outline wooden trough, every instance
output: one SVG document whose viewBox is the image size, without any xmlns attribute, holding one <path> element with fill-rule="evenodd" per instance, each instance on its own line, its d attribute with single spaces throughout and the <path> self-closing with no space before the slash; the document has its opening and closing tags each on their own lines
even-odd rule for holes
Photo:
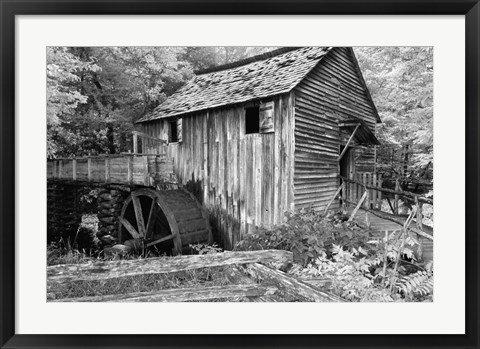
<svg viewBox="0 0 480 349">
<path fill-rule="evenodd" d="M 144 248 L 163 243 L 161 250 L 166 251 L 172 250 L 174 254 L 181 254 L 187 250 L 190 244 L 199 243 L 210 243 L 213 239 L 207 214 L 193 195 L 184 189 L 178 187 L 173 169 L 173 161 L 162 154 L 129 154 L 111 154 L 79 158 L 48 160 L 47 165 L 47 178 L 51 180 L 93 184 L 101 186 L 115 184 L 126 186 L 131 193 L 125 201 L 118 219 L 118 243 L 125 244 L 132 249 Z"/>
</svg>

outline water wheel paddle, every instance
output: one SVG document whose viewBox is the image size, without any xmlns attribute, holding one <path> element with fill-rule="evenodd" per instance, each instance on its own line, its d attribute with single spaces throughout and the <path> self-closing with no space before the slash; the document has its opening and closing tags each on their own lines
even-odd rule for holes
<svg viewBox="0 0 480 349">
<path fill-rule="evenodd" d="M 201 206 L 192 194 L 183 189 L 158 191 L 150 188 L 143 188 L 133 191 L 125 201 L 119 219 L 119 243 L 132 239 L 144 242 L 142 246 L 146 247 L 169 242 L 173 244 L 173 252 L 180 255 L 191 243 L 208 243 L 212 241 L 211 231 L 207 216 Z"/>
</svg>

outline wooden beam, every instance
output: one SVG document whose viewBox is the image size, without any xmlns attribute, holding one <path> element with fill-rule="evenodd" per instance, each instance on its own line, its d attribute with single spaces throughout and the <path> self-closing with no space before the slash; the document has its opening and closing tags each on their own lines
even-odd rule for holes
<svg viewBox="0 0 480 349">
<path fill-rule="evenodd" d="M 77 162 L 76 159 L 73 159 L 72 162 L 72 179 L 75 180 L 76 180 L 77 176 L 76 170 L 77 166 Z"/>
<path fill-rule="evenodd" d="M 393 222 L 396 223 L 402 227 L 406 223 L 396 219 L 386 215 L 387 214 L 382 214 L 382 211 L 378 211 L 369 209 L 363 209 L 374 215 L 382 219 L 388 220 Z M 417 229 L 418 228 L 409 227 L 410 230 L 418 235 L 426 238 L 433 241 L 433 236 L 429 234 Z"/>
<path fill-rule="evenodd" d="M 105 159 L 105 181 L 107 184 L 110 180 L 110 160 L 107 156 Z"/>
<path fill-rule="evenodd" d="M 257 263 L 246 266 L 246 272 L 253 274 L 267 280 L 275 285 L 282 291 L 293 296 L 301 296 L 316 302 L 344 302 L 341 298 L 337 296 L 317 289 L 312 286 L 285 273 Z"/>
<path fill-rule="evenodd" d="M 89 156 L 87 159 L 87 175 L 88 181 L 91 181 L 92 179 L 92 172 L 91 159 Z"/>
<path fill-rule="evenodd" d="M 171 234 L 167 236 L 161 238 L 148 243 L 147 245 L 146 243 L 146 247 L 149 247 L 162 242 L 173 239 L 175 235 Z"/>
<path fill-rule="evenodd" d="M 324 212 L 326 214 L 329 208 L 335 199 L 340 193 L 341 191 L 344 187 L 344 183 L 343 182 L 332 197 L 331 199 L 327 205 Z"/>
<path fill-rule="evenodd" d="M 135 191 L 133 194 L 132 192 L 132 201 L 137 224 L 138 232 L 140 235 L 140 237 L 145 238 L 145 232 L 146 232 L 143 214 L 141 204 L 139 198 L 135 195 Z"/>
<path fill-rule="evenodd" d="M 175 302 L 196 301 L 216 299 L 240 297 L 255 297 L 274 294 L 279 289 L 273 285 L 245 284 L 243 285 L 231 285 L 187 288 L 178 288 L 154 291 L 150 292 L 142 292 L 96 296 L 73 298 L 67 298 L 55 300 L 53 302 Z"/>
<path fill-rule="evenodd" d="M 345 146 L 337 160 L 338 161 L 340 161 L 347 150 L 353 138 L 361 124 L 359 123 L 358 123 L 351 135 Z"/>
<path fill-rule="evenodd" d="M 197 255 L 170 257 L 149 258 L 145 259 L 98 262 L 83 264 L 67 265 L 69 264 L 51 266 L 47 267 L 47 275 L 49 283 L 64 283 L 69 281 L 82 280 L 88 281 L 93 280 L 102 280 L 120 277 L 149 274 L 162 274 L 202 268 L 239 264 L 262 262 L 262 263 L 273 262 L 279 262 L 283 263 L 293 261 L 293 256 L 292 252 L 280 250 L 263 250 L 259 251 L 249 251 L 227 252 L 215 254 Z"/>
<path fill-rule="evenodd" d="M 127 230 L 132 236 L 134 239 L 138 239 L 142 237 L 141 236 L 136 230 L 130 223 L 130 222 L 125 219 L 121 217 L 119 217 L 119 221 Z"/>
<path fill-rule="evenodd" d="M 151 136 L 147 134 L 137 131 L 133 131 L 134 137 L 139 136 L 142 138 L 148 139 L 150 140 L 157 141 L 157 142 L 166 144 L 168 142 L 164 140 L 153 136 Z"/>
<path fill-rule="evenodd" d="M 129 156 L 128 158 L 127 156 L 127 180 L 129 184 L 132 184 L 133 182 L 133 157 Z"/>
<path fill-rule="evenodd" d="M 405 191 L 398 191 L 386 188 L 377 187 L 369 185 L 364 186 L 368 189 L 374 189 L 385 193 L 401 195 L 411 199 L 412 200 L 414 200 L 415 196 L 418 196 L 418 200 L 424 203 L 427 203 L 433 205 L 433 200 L 425 197 L 420 196 L 417 194 L 411 192 Z M 343 176 L 338 176 L 338 177 L 347 182 L 356 183 L 361 185 L 363 186 L 365 185 L 361 182 L 351 179 L 347 178 Z"/>
<path fill-rule="evenodd" d="M 59 160 L 58 162 L 58 166 L 59 178 L 62 178 L 63 174 L 63 160 Z"/>
<path fill-rule="evenodd" d="M 138 153 L 138 136 L 136 132 L 133 132 L 133 153 Z"/>
<path fill-rule="evenodd" d="M 356 206 L 348 220 L 348 222 L 351 222 L 356 214 L 363 203 L 367 196 L 368 192 L 366 189 L 360 200 L 358 201 L 357 206 Z"/>
<path fill-rule="evenodd" d="M 147 156 L 143 156 L 143 160 L 144 174 L 144 184 L 145 186 L 149 186 L 150 184 L 150 180 L 148 162 L 148 158 Z"/>
<path fill-rule="evenodd" d="M 145 237 L 148 238 L 148 237 L 152 232 L 154 228 L 155 223 L 154 214 L 157 206 L 156 203 L 156 198 L 153 198 L 150 209 L 149 214 L 147 220 L 147 225 L 145 229 Z"/>
</svg>

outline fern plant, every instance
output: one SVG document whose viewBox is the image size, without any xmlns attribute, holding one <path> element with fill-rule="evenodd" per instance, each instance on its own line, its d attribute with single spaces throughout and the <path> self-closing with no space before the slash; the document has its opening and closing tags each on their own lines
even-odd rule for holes
<svg viewBox="0 0 480 349">
<path fill-rule="evenodd" d="M 433 273 L 429 272 L 425 270 L 421 270 L 414 273 L 407 275 L 402 276 L 396 281 L 395 288 L 398 293 L 403 294 L 405 298 L 410 299 L 414 299 L 417 297 L 425 297 L 429 296 L 433 294 L 433 286 L 434 284 Z"/>
</svg>

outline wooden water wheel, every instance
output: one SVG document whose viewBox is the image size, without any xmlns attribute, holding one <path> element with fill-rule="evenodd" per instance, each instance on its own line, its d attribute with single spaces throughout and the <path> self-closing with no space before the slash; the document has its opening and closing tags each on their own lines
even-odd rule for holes
<svg viewBox="0 0 480 349">
<path fill-rule="evenodd" d="M 212 239 L 211 231 L 207 216 L 199 203 L 192 194 L 183 189 L 158 191 L 150 188 L 142 188 L 131 193 L 124 203 L 119 220 L 119 242 L 122 243 L 127 240 L 133 239 L 143 242 L 143 246 L 147 247 L 159 244 L 172 244 L 174 254 L 180 254 L 188 248 L 189 244 L 200 243 L 209 243 Z"/>
</svg>

